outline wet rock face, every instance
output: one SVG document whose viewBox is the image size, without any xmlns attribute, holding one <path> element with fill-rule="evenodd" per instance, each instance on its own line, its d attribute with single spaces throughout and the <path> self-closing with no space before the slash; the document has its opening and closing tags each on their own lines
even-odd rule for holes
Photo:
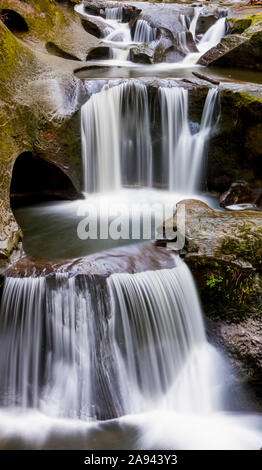
<svg viewBox="0 0 262 470">
<path fill-rule="evenodd" d="M 7 9 L 13 9 L 23 17 L 28 27 L 28 31 L 20 32 L 18 42 L 17 33 L 12 33 L 10 24 L 6 25 L 0 22 L 0 175 L 1 182 L 0 193 L 1 202 L 0 209 L 0 259 L 7 259 L 21 238 L 21 233 L 10 208 L 10 188 L 14 164 L 19 155 L 25 152 L 32 152 L 38 158 L 43 158 L 56 166 L 67 175 L 76 189 L 81 189 L 81 152 L 80 131 L 78 110 L 88 95 L 82 82 L 74 77 L 73 70 L 77 64 L 72 59 L 85 59 L 87 52 L 99 42 L 84 30 L 79 19 L 74 13 L 72 6 L 64 2 L 62 6 L 43 0 L 39 3 L 33 0 L 28 3 L 15 0 L 2 0 L 1 7 Z M 46 50 L 47 42 L 49 51 Z"/>
<path fill-rule="evenodd" d="M 251 188 L 247 182 L 243 181 L 239 181 L 232 184 L 228 190 L 220 196 L 220 203 L 221 207 L 225 207 L 235 205 L 247 204 L 262 209 L 262 189 L 255 189 Z"/>
<path fill-rule="evenodd" d="M 262 339 L 261 318 L 258 317 L 250 318 L 242 322 L 234 323 L 236 322 L 229 323 L 221 322 L 213 323 L 215 333 L 217 338 L 226 350 L 232 365 L 236 367 L 240 374 L 252 381 L 257 381 L 261 382 L 262 376 L 262 355 L 261 353 Z"/>
<path fill-rule="evenodd" d="M 198 35 L 202 34 L 201 35 L 205 34 L 208 29 L 215 24 L 218 18 L 218 15 L 211 14 L 207 14 L 205 15 L 200 15 L 200 16 L 197 23 L 196 30 L 196 34 Z"/>
<path fill-rule="evenodd" d="M 91 50 L 88 54 L 86 59 L 87 61 L 92 60 L 100 60 L 109 59 L 110 57 L 110 48 L 108 47 L 100 46 L 102 47 L 97 47 Z"/>
<path fill-rule="evenodd" d="M 151 64 L 165 62 L 176 62 L 183 59 L 185 55 L 183 52 L 178 50 L 177 43 L 167 38 L 163 38 L 158 41 L 154 41 L 149 44 L 141 44 L 134 46 L 130 48 L 130 58 L 132 62 Z M 176 44 L 176 46 L 173 45 Z"/>
<path fill-rule="evenodd" d="M 239 34 L 243 33 L 246 29 L 250 27 L 252 23 L 252 19 L 250 18 L 244 18 L 238 19 L 232 18 L 228 18 L 227 21 L 227 34 Z"/>
<path fill-rule="evenodd" d="M 82 24 L 85 30 L 92 35 L 98 38 L 103 38 L 105 35 L 106 29 L 108 29 L 108 25 L 105 22 L 98 18 L 90 18 L 92 17 L 83 19 L 82 17 Z"/>
<path fill-rule="evenodd" d="M 240 67 L 257 70 L 262 70 L 262 22 L 259 22 L 245 30 L 244 34 L 230 34 L 223 38 L 219 44 L 208 51 L 199 59 L 198 63 L 201 65 L 223 66 L 230 67 L 234 64 L 234 67 Z"/>
<path fill-rule="evenodd" d="M 262 131 L 261 123 L 262 115 L 262 89 L 261 85 L 233 85 L 231 88 L 229 84 L 227 87 L 220 86 L 220 118 L 216 130 L 211 139 L 208 153 L 207 184 L 209 190 L 214 190 L 221 193 L 227 191 L 232 182 L 239 180 L 246 180 L 251 186 L 259 188 L 262 187 Z"/>
</svg>

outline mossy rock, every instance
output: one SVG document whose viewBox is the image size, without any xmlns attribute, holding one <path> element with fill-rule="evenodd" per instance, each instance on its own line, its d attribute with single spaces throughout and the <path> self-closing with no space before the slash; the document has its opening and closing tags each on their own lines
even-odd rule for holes
<svg viewBox="0 0 262 470">
<path fill-rule="evenodd" d="M 208 154 L 207 183 L 209 189 L 221 192 L 226 191 L 232 182 L 238 180 L 246 180 L 253 186 L 257 187 L 261 186 L 262 176 L 262 160 L 261 131 L 262 107 L 262 93 L 261 86 L 257 85 L 257 91 L 255 85 L 252 92 L 247 86 L 240 86 L 239 91 L 234 85 L 233 89 L 222 87 L 220 93 L 221 114 L 217 129 L 211 138 Z"/>
<path fill-rule="evenodd" d="M 199 59 L 198 64 L 208 66 L 206 65 L 229 67 L 239 67 L 257 70 L 262 70 L 262 22 L 260 19 L 255 22 L 251 21 L 251 25 L 240 34 L 242 31 L 235 32 L 235 34 L 230 34 L 224 37 L 219 44 L 209 50 Z"/>
<path fill-rule="evenodd" d="M 226 21 L 227 22 L 228 34 L 239 34 L 243 33 L 246 29 L 250 27 L 252 23 L 252 19 L 250 18 L 240 18 L 242 19 L 236 18 L 227 18 Z"/>
<path fill-rule="evenodd" d="M 97 39 L 85 31 L 81 23 L 81 19 L 74 11 L 73 5 L 75 2 L 65 1 L 67 2 L 58 2 L 47 0 L 30 0 L 30 3 L 17 0 L 2 0 L 0 10 L 10 10 L 19 14 L 26 23 L 28 27 L 28 31 L 20 33 L 15 32 L 21 41 L 25 41 L 27 45 L 31 47 L 34 43 L 46 53 L 45 44 L 49 42 L 54 42 L 56 46 L 66 53 L 81 60 L 85 60 L 87 54 L 90 48 L 98 45 Z"/>
<path fill-rule="evenodd" d="M 192 270 L 198 285 L 201 297 L 204 304 L 206 314 L 216 318 L 226 318 L 230 321 L 241 321 L 256 311 L 260 311 L 262 306 L 262 290 L 261 286 L 262 272 L 262 213 L 249 211 L 220 212 L 212 209 L 201 201 L 193 200 L 183 200 L 178 203 L 178 207 L 183 205 L 185 210 L 185 245 L 183 249 L 185 260 Z M 176 217 L 165 222 L 165 233 L 168 234 L 168 229 L 177 230 Z"/>
<path fill-rule="evenodd" d="M 45 47 L 46 40 L 56 37 L 59 47 L 70 42 L 74 43 L 73 48 L 83 49 L 85 58 L 87 51 L 94 45 L 94 39 L 89 43 L 90 35 L 82 28 L 80 19 L 75 15 L 73 8 L 68 2 L 54 3 L 44 0 L 27 3 L 16 0 L 2 0 L 1 8 L 17 8 L 24 15 L 30 31 L 20 34 L 13 34 L 0 20 L 0 176 L 1 180 L 0 197 L 0 258 L 6 259 L 17 245 L 21 237 L 21 232 L 15 220 L 10 207 L 10 186 L 14 162 L 21 153 L 30 152 L 37 157 L 46 159 L 60 168 L 71 180 L 78 191 L 81 187 L 81 150 L 80 139 L 76 132 L 80 130 L 78 110 L 83 102 L 88 97 L 82 82 L 74 76 L 73 72 L 76 62 L 48 54 Z M 73 29 L 79 38 L 72 41 L 71 33 Z"/>
</svg>

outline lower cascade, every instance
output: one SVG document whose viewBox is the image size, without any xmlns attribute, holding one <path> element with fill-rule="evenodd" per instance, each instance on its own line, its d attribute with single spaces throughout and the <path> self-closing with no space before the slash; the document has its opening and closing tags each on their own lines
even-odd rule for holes
<svg viewBox="0 0 262 470">
<path fill-rule="evenodd" d="M 132 274 L 113 274 L 106 280 L 95 281 L 87 277 L 70 277 L 66 274 L 57 274 L 53 277 L 6 278 L 1 305 L 1 405 L 7 407 L 36 408 L 51 416 L 76 418 L 87 420 L 94 419 L 108 419 L 123 415 L 149 411 L 159 407 L 180 412 L 197 412 L 208 413 L 222 407 L 217 373 L 221 360 L 213 347 L 208 344 L 205 336 L 201 310 L 191 275 L 184 262 L 176 258 L 176 268 Z"/>
<path fill-rule="evenodd" d="M 189 103 L 189 91 L 178 86 L 159 88 L 160 122 L 162 127 L 160 155 L 158 147 L 154 153 L 151 132 L 152 121 L 147 88 L 145 84 L 135 80 L 131 80 L 111 87 L 107 85 L 101 92 L 93 94 L 82 108 L 81 126 L 82 130 L 82 150 L 84 181 L 84 192 L 105 192 L 119 189 L 124 186 L 153 187 L 161 174 L 161 185 L 171 190 L 189 192 L 200 189 L 204 178 L 205 155 L 211 134 L 214 129 L 213 123 L 218 117 L 216 104 L 218 96 L 217 88 L 212 88 L 208 91 L 199 128 L 191 130 L 188 113 Z"/>
</svg>

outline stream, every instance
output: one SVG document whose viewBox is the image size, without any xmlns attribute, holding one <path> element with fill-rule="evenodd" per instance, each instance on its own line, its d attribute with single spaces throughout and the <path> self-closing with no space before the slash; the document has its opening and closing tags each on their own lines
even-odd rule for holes
<svg viewBox="0 0 262 470">
<path fill-rule="evenodd" d="M 226 33 L 226 8 L 218 8 L 215 21 L 203 34 L 198 33 L 198 22 L 206 7 L 198 5 L 193 8 L 180 5 L 179 30 L 174 38 L 177 49 L 166 47 L 161 63 L 139 63 L 146 54 L 153 54 L 161 41 L 165 45 L 170 39 L 161 24 L 150 24 L 150 5 L 137 2 L 108 2 L 109 6 L 101 7 L 101 15 L 94 14 L 89 2 L 74 6 L 82 20 L 95 21 L 101 25 L 101 46 L 108 57 L 88 59 L 84 66 L 74 71 L 81 80 L 89 94 L 80 111 L 82 200 L 44 202 L 12 209 L 24 235 L 23 246 L 27 256 L 41 262 L 41 269 L 19 276 L 11 273 L 5 278 L 0 307 L 0 442 L 4 442 L 5 448 L 32 449 L 259 449 L 262 444 L 262 418 L 257 407 L 244 409 L 240 396 L 235 396 L 236 385 L 241 390 L 240 380 L 225 354 L 207 340 L 204 316 L 192 274 L 183 259 L 172 246 L 166 251 L 154 251 L 153 241 L 160 226 L 175 213 L 177 203 L 184 199 L 198 199 L 219 210 L 218 194 L 206 192 L 207 151 L 220 117 L 220 84 L 207 84 L 199 104 L 198 117 L 192 118 L 191 86 L 192 70 L 204 71 L 210 77 L 262 83 L 256 72 L 216 69 L 205 69 L 197 64 L 198 59 L 220 41 Z M 128 18 L 129 7 L 142 5 L 142 13 L 136 19 Z M 62 269 L 46 272 L 46 261 L 61 263 Z M 159 18 L 166 8 L 175 9 L 176 5 L 160 5 Z M 249 400 L 249 393 L 243 390 L 244 402 Z M 80 262 L 87 271 L 77 271 Z M 75 271 L 68 268 L 68 262 L 76 266 Z M 109 225 L 109 233 L 102 235 Z M 86 236 L 93 231 L 95 237 Z"/>
</svg>

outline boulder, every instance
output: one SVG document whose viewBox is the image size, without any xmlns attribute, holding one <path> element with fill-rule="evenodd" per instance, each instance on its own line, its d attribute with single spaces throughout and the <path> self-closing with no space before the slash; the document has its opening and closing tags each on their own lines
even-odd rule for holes
<svg viewBox="0 0 262 470">
<path fill-rule="evenodd" d="M 129 56 L 131 61 L 136 63 L 151 64 L 155 63 L 155 48 L 152 42 L 149 44 L 138 44 L 130 48 L 130 56 Z"/>
<path fill-rule="evenodd" d="M 244 211 L 229 212 L 215 211 L 200 200 L 182 200 L 179 204 L 185 208 L 185 246 L 183 250 L 185 260 L 194 271 L 201 274 L 199 278 L 202 293 L 204 293 L 204 302 L 209 305 L 207 314 L 223 315 L 230 319 L 247 315 L 251 311 L 253 306 L 262 303 L 261 290 L 258 286 L 262 268 L 262 213 L 254 211 Z M 174 217 L 165 222 L 164 226 L 167 237 L 169 229 L 177 229 L 176 213 Z"/>
<path fill-rule="evenodd" d="M 219 17 L 219 15 L 212 14 L 207 12 L 205 15 L 200 15 L 196 26 L 196 35 L 201 35 L 205 34 L 208 29 L 215 24 Z"/>
<path fill-rule="evenodd" d="M 227 34 L 240 34 L 242 33 L 252 25 L 252 19 L 250 18 L 227 18 L 226 22 L 227 24 Z"/>
<path fill-rule="evenodd" d="M 17 13 L 27 23 L 27 30 L 20 32 L 14 29 L 8 27 L 8 15 L 3 15 L 3 22 L 6 23 L 7 28 L 21 40 L 26 41 L 27 46 L 33 48 L 33 44 L 37 44 L 37 48 L 46 54 L 45 44 L 50 41 L 56 44 L 56 46 L 65 52 L 84 61 L 90 47 L 95 47 L 99 41 L 93 36 L 87 33 L 82 26 L 80 17 L 74 12 L 73 5 L 70 1 L 60 2 L 52 2 L 48 0 L 41 0 L 41 4 L 36 0 L 30 0 L 30 2 L 23 2 L 19 0 L 1 0 L 0 12 L 6 10 Z"/>
<path fill-rule="evenodd" d="M 153 41 L 149 44 L 138 44 L 130 48 L 130 60 L 134 62 L 154 64 L 154 63 L 169 62 L 177 62 L 183 59 L 185 55 L 180 48 L 178 41 L 174 38 L 171 39 L 166 36 L 161 36 L 161 39 Z"/>
<path fill-rule="evenodd" d="M 262 21 L 260 21 L 246 29 L 243 34 L 231 34 L 224 37 L 219 44 L 208 51 L 199 59 L 198 64 L 208 66 L 206 65 L 233 67 L 231 66 L 257 70 L 262 70 Z"/>
<path fill-rule="evenodd" d="M 220 197 L 220 206 L 223 207 L 243 205 L 249 205 L 255 208 L 262 208 L 262 189 L 255 189 L 251 188 L 249 184 L 245 181 L 238 181 L 231 184 L 230 188 L 224 193 Z"/>
<path fill-rule="evenodd" d="M 262 327 L 261 311 L 262 307 L 262 213 L 253 211 L 222 212 L 214 210 L 201 201 L 193 200 L 183 200 L 177 205 L 185 207 L 185 246 L 181 253 L 192 271 L 199 290 L 211 337 L 215 337 L 217 343 L 229 352 L 232 362 L 244 375 L 248 374 L 249 378 L 262 378 L 262 357 L 261 353 L 262 341 L 261 331 Z M 176 213 L 173 218 L 165 222 L 165 228 L 167 236 L 170 228 L 176 230 L 177 226 Z M 172 244 L 166 243 L 171 249 Z"/>
<path fill-rule="evenodd" d="M 93 17 L 92 19 L 91 14 L 89 18 L 86 17 L 82 18 L 82 24 L 85 30 L 90 34 L 98 38 L 102 38 L 106 36 L 108 33 L 109 26 L 106 22 L 99 18 Z M 113 31 L 112 27 L 111 30 Z"/>
</svg>

